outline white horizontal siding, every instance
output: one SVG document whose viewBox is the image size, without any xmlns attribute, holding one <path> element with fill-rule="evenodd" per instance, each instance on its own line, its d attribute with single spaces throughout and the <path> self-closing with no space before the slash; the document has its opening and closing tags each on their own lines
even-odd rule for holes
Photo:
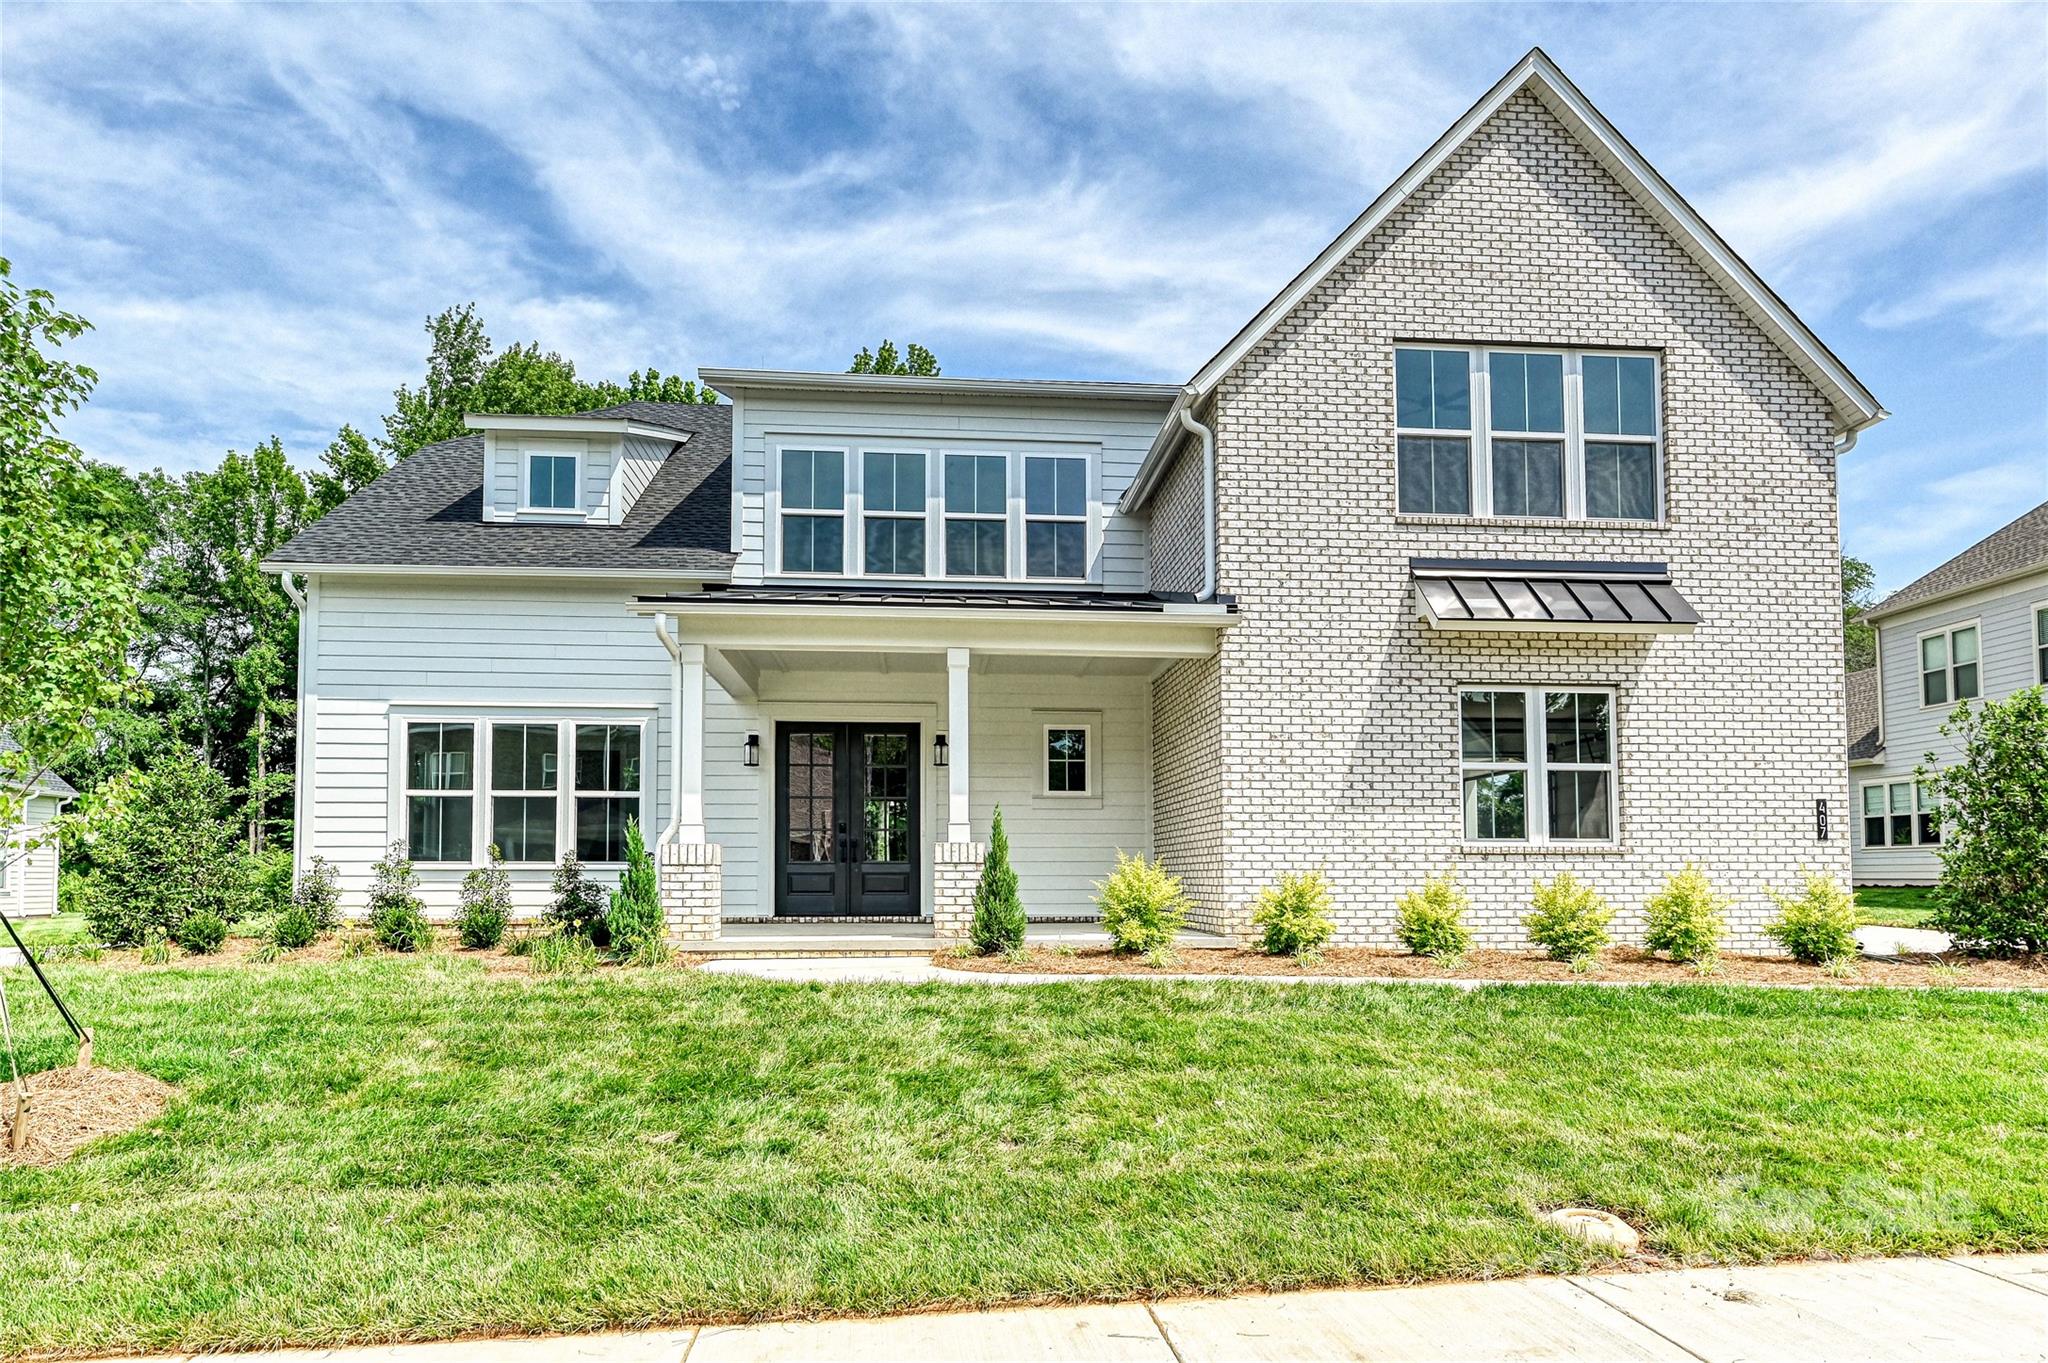
<svg viewBox="0 0 2048 1363">
<path fill-rule="evenodd" d="M 483 519 L 494 521 L 532 520 L 541 523 L 560 523 L 562 516 L 522 511 L 522 463 L 527 448 L 538 447 L 557 453 L 566 447 L 580 447 L 582 451 L 581 506 L 585 520 L 591 523 L 614 523 L 623 516 L 623 507 L 616 518 L 613 514 L 615 465 L 621 460 L 619 440 L 606 438 L 594 439 L 553 434 L 523 437 L 517 432 L 494 431 L 486 434 Z M 656 445 L 657 450 L 666 453 L 667 445 Z"/>
<path fill-rule="evenodd" d="M 0 909 L 14 917 L 37 917 L 55 914 L 58 909 L 59 849 L 54 839 L 48 839 L 8 865 L 4 887 L 0 887 Z M 23 833 L 0 844 L 0 860 L 12 856 L 19 843 L 36 840 L 60 811 L 59 802 L 53 798 L 33 797 L 27 803 Z"/>
</svg>

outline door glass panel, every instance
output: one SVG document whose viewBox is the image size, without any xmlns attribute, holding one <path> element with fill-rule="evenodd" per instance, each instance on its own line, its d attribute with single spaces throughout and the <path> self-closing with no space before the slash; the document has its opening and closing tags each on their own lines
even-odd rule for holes
<svg viewBox="0 0 2048 1363">
<path fill-rule="evenodd" d="M 787 733 L 788 781 L 788 837 L 787 860 L 792 863 L 819 863 L 836 861 L 834 851 L 835 795 L 835 737 L 832 733 L 798 730 Z"/>
<path fill-rule="evenodd" d="M 864 734 L 863 806 L 866 840 L 866 860 L 876 862 L 906 862 L 910 860 L 909 841 L 910 819 L 909 788 L 910 742 L 903 734 Z"/>
</svg>

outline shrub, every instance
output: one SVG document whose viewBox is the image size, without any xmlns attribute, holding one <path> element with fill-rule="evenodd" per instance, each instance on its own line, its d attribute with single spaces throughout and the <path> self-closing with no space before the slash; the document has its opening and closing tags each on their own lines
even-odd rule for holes
<svg viewBox="0 0 2048 1363">
<path fill-rule="evenodd" d="M 294 951 L 310 945 L 319 937 L 319 928 L 307 911 L 301 906 L 295 903 L 289 905 L 272 920 L 268 940 L 271 945 L 282 951 Z"/>
<path fill-rule="evenodd" d="M 171 939 L 189 916 L 206 912 L 226 924 L 239 917 L 246 893 L 246 880 L 235 829 L 230 821 L 228 786 L 218 773 L 191 753 L 179 752 L 165 756 L 154 767 L 122 780 L 111 797 L 112 812 L 92 843 L 94 893 L 87 897 L 86 912 L 93 934 L 111 945 L 128 946 L 141 943 L 153 933 Z"/>
<path fill-rule="evenodd" d="M 175 934 L 175 941 L 189 953 L 197 955 L 213 954 L 219 951 L 224 943 L 228 930 L 227 924 L 214 913 L 203 910 L 190 915 L 179 925 Z"/>
<path fill-rule="evenodd" d="M 583 865 L 573 849 L 566 851 L 553 876 L 553 900 L 544 917 L 566 933 L 579 937 L 600 948 L 609 944 L 609 931 L 605 918 L 605 893 L 602 887 L 586 878 Z"/>
<path fill-rule="evenodd" d="M 1780 944 L 1792 958 L 1811 965 L 1853 957 L 1857 953 L 1854 931 L 1859 919 L 1852 894 L 1830 877 L 1811 871 L 1805 871 L 1803 892 L 1790 896 L 1773 889 L 1767 891 L 1780 910 L 1779 916 L 1765 927 L 1765 932 Z"/>
<path fill-rule="evenodd" d="M 1128 857 L 1118 850 L 1116 866 L 1106 881 L 1097 884 L 1096 902 L 1101 912 L 1102 923 L 1116 953 L 1147 953 L 1170 944 L 1184 923 L 1190 902 L 1178 878 L 1165 871 L 1163 861 L 1147 862 L 1143 857 Z"/>
<path fill-rule="evenodd" d="M 1593 957 L 1609 942 L 1607 927 L 1614 911 L 1591 886 L 1580 883 L 1566 871 L 1547 884 L 1539 880 L 1533 885 L 1532 912 L 1524 917 L 1523 923 L 1532 941 L 1544 948 L 1553 960 L 1574 961 Z"/>
<path fill-rule="evenodd" d="M 1253 908 L 1252 923 L 1262 928 L 1261 947 L 1266 953 L 1298 956 L 1321 947 L 1334 933 L 1331 896 L 1327 882 L 1321 871 L 1283 874 L 1278 885 L 1261 890 Z"/>
<path fill-rule="evenodd" d="M 1668 880 L 1663 890 L 1646 903 L 1647 930 L 1645 944 L 1651 952 L 1663 951 L 1674 960 L 1684 962 L 1710 962 L 1718 956 L 1719 944 L 1725 930 L 1723 912 L 1734 900 L 1716 894 L 1704 870 L 1690 863 Z"/>
<path fill-rule="evenodd" d="M 1405 895 L 1397 905 L 1396 938 L 1413 953 L 1442 960 L 1461 958 L 1471 947 L 1471 934 L 1461 921 L 1470 899 L 1457 883 L 1454 871 L 1427 877 L 1421 889 Z"/>
<path fill-rule="evenodd" d="M 971 944 L 983 955 L 1005 952 L 1021 947 L 1026 931 L 1026 915 L 1019 896 L 1017 878 L 1010 862 L 1009 843 L 999 805 L 994 811 L 989 846 L 975 890 L 970 936 Z"/>
<path fill-rule="evenodd" d="M 494 843 L 488 847 L 488 864 L 468 871 L 462 882 L 455 925 L 461 945 L 466 949 L 479 950 L 496 946 L 502 938 L 511 913 L 510 883 L 499 846 Z"/>
<path fill-rule="evenodd" d="M 1943 867 L 1930 924 L 1977 950 L 2048 952 L 2048 698 L 2038 686 L 1980 706 L 1960 705 L 1943 727 L 1942 734 L 1961 738 L 1959 758 L 1929 782 L 1942 804 L 1944 831 L 1939 855 Z"/>
<path fill-rule="evenodd" d="M 371 933 L 379 945 L 389 950 L 412 952 L 430 946 L 432 933 L 417 892 L 418 879 L 403 842 L 394 842 L 385 856 L 374 864 L 367 919 Z"/>
<path fill-rule="evenodd" d="M 292 904 L 304 911 L 319 932 L 331 932 L 340 925 L 340 902 L 337 869 L 322 857 L 316 855 L 311 858 L 307 871 L 300 876 L 292 892 Z"/>
<path fill-rule="evenodd" d="M 244 857 L 247 911 L 253 914 L 272 914 L 282 911 L 291 901 L 293 890 L 292 854 L 286 849 L 272 847 Z"/>
<path fill-rule="evenodd" d="M 580 974 L 594 970 L 598 963 L 597 949 L 590 940 L 580 935 L 558 928 L 552 931 L 536 934 L 529 941 L 527 953 L 530 969 L 536 974 Z"/>
<path fill-rule="evenodd" d="M 653 958 L 666 959 L 665 949 L 667 925 L 659 899 L 657 872 L 636 820 L 627 821 L 626 869 L 611 896 L 606 922 L 611 947 L 620 956 L 648 964 L 660 963 Z"/>
</svg>

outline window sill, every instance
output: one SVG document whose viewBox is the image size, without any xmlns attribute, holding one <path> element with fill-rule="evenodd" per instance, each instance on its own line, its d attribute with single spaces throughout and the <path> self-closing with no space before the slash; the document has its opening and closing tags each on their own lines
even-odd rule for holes
<svg viewBox="0 0 2048 1363">
<path fill-rule="evenodd" d="M 588 513 L 581 508 L 559 508 L 519 507 L 515 514 L 520 517 L 541 520 L 556 521 L 585 520 Z"/>
<path fill-rule="evenodd" d="M 1576 855 L 1607 856 L 1625 855 L 1629 850 L 1624 843 L 1548 843 L 1542 844 L 1499 842 L 1461 842 L 1457 847 L 1461 855 L 1516 856 L 1572 856 Z"/>
<path fill-rule="evenodd" d="M 1396 524 L 1490 528 L 1507 527 L 1526 528 L 1619 530 L 1637 532 L 1665 532 L 1674 528 L 1669 521 L 1646 521 L 1623 519 L 1581 519 L 1452 515 L 1428 515 L 1412 513 L 1397 513 L 1394 518 Z"/>
</svg>

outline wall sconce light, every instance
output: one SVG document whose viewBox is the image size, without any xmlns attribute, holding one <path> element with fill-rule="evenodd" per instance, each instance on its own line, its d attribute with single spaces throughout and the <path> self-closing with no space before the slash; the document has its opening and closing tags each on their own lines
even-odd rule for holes
<svg viewBox="0 0 2048 1363">
<path fill-rule="evenodd" d="M 757 768 L 760 764 L 760 738 L 758 733 L 748 733 L 743 748 L 743 757 L 744 765 L 749 768 Z"/>
<path fill-rule="evenodd" d="M 935 767 L 944 768 L 949 765 L 949 750 L 947 737 L 943 733 L 935 736 L 933 761 Z"/>
</svg>

